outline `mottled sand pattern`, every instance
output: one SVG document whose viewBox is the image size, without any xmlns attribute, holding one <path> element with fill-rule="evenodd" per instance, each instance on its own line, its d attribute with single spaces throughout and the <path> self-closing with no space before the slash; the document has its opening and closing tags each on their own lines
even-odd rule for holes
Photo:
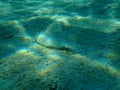
<svg viewBox="0 0 120 90">
<path fill-rule="evenodd" d="M 1 0 L 0 3 L 0 20 L 0 90 L 120 90 L 120 0 L 48 0 L 44 1 L 40 0 L 20 0 L 22 1 L 14 0 Z"/>
</svg>

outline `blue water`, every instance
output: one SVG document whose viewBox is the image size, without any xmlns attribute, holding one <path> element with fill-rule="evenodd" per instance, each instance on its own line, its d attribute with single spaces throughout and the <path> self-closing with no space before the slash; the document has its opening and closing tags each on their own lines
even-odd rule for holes
<svg viewBox="0 0 120 90">
<path fill-rule="evenodd" d="M 0 0 L 0 90 L 120 90 L 120 0 L 33 0 Z"/>
</svg>

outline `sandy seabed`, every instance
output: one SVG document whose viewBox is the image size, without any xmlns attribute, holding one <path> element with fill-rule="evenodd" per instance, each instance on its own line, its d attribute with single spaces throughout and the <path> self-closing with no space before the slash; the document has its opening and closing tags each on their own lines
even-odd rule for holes
<svg viewBox="0 0 120 90">
<path fill-rule="evenodd" d="M 89 0 L 84 0 L 75 1 L 77 0 L 64 1 L 60 0 L 56 1 L 41 1 L 43 0 L 35 1 L 26 0 L 22 1 L 10 0 L 0 1 L 0 11 L 4 13 L 0 13 L 0 90 L 120 90 L 120 43 L 120 31 L 119 6 L 120 2 L 115 0 L 98 0 L 96 3 L 96 0 L 88 1 Z M 101 8 L 94 8 L 99 6 Z"/>
</svg>

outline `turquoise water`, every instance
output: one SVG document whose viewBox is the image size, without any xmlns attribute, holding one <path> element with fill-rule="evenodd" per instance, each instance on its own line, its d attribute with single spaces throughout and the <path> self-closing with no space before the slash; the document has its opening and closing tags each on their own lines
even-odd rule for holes
<svg viewBox="0 0 120 90">
<path fill-rule="evenodd" d="M 120 90 L 120 0 L 0 0 L 0 90 Z"/>
</svg>

